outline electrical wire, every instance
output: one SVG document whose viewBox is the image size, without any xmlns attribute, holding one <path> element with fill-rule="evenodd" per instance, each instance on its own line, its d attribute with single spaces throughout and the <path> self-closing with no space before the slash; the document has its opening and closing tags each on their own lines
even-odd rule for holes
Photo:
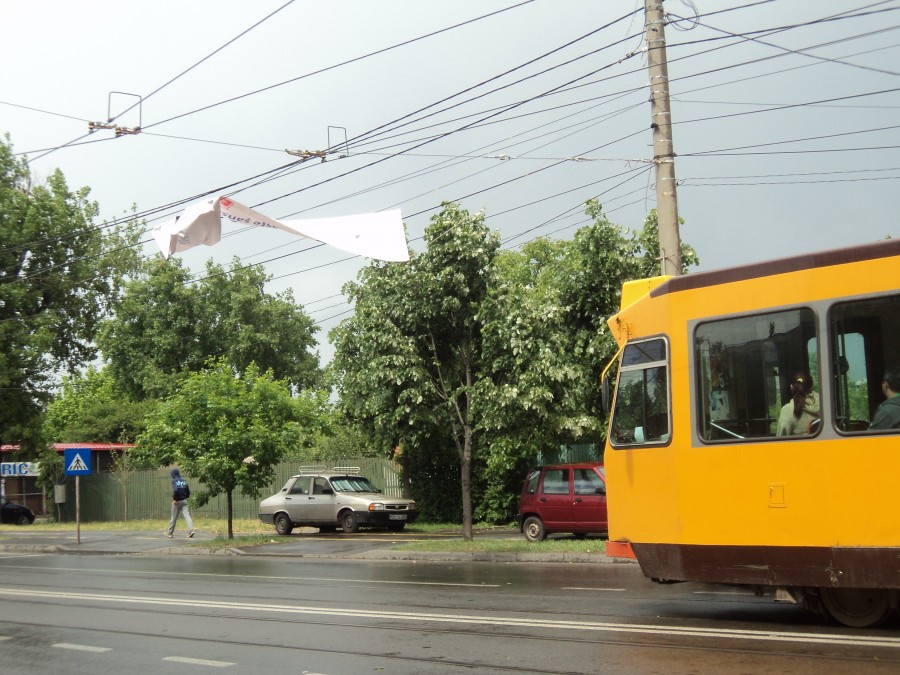
<svg viewBox="0 0 900 675">
<path fill-rule="evenodd" d="M 800 105 L 818 105 L 815 103 L 808 103 L 806 104 L 797 104 Z M 698 120 L 692 120 L 695 121 L 700 121 Z M 712 118 L 707 118 L 710 119 L 714 119 Z M 779 108 L 775 108 L 773 109 L 777 109 Z M 209 194 L 211 193 L 206 193 Z"/>
<path fill-rule="evenodd" d="M 223 49 L 248 33 L 273 16 L 294 2 L 294 0 L 288 0 L 288 2 L 275 10 L 262 19 L 227 42 L 202 59 L 151 92 L 145 96 L 141 97 L 141 101 L 130 106 L 120 113 L 112 117 L 107 121 L 111 123 L 143 102 L 174 82 Z M 86 134 L 78 137 L 62 145 L 52 148 L 29 160 L 30 163 L 46 156 L 60 149 L 70 146 L 93 134 L 93 129 Z"/>
</svg>

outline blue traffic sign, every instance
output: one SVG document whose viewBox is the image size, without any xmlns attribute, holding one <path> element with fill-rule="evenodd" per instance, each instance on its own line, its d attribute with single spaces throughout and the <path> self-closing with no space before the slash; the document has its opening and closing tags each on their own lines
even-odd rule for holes
<svg viewBox="0 0 900 675">
<path fill-rule="evenodd" d="M 92 454 L 90 448 L 67 448 L 64 452 L 64 466 L 66 475 L 86 475 L 91 474 L 91 464 Z"/>
</svg>

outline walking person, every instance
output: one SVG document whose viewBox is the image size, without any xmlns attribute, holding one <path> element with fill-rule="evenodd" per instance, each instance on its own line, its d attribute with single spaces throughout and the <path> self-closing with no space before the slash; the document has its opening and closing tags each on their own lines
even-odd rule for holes
<svg viewBox="0 0 900 675">
<path fill-rule="evenodd" d="M 172 538 L 178 516 L 181 514 L 189 530 L 188 537 L 193 537 L 195 533 L 193 528 L 193 524 L 188 504 L 188 500 L 190 496 L 190 490 L 188 482 L 181 476 L 178 468 L 171 469 L 172 485 L 172 503 L 171 518 L 166 533 L 167 537 Z"/>
</svg>

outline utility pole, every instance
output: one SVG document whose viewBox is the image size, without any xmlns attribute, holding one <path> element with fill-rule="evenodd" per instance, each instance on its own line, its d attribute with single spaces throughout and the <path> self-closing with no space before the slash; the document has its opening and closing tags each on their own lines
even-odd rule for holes
<svg viewBox="0 0 900 675">
<path fill-rule="evenodd" d="M 675 155 L 672 135 L 664 21 L 663 0 L 645 0 L 645 30 L 650 81 L 651 125 L 653 133 L 653 161 L 655 166 L 658 224 L 662 275 L 680 275 L 682 270 L 674 161 Z"/>
</svg>

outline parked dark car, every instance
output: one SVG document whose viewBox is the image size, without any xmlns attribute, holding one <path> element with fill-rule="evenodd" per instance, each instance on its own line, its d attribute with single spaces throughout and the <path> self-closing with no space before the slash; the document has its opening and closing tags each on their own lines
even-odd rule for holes
<svg viewBox="0 0 900 675">
<path fill-rule="evenodd" d="M 605 477 L 603 464 L 599 462 L 586 462 L 543 466 L 529 470 L 523 486 L 517 518 L 520 530 L 528 541 L 535 542 L 543 540 L 548 534 L 564 532 L 581 536 L 591 533 L 607 534 L 608 529 Z"/>
<path fill-rule="evenodd" d="M 5 497 L 0 497 L 0 522 L 7 524 L 25 525 L 34 523 L 35 518 L 34 513 L 28 508 L 22 505 L 11 502 Z"/>
</svg>

